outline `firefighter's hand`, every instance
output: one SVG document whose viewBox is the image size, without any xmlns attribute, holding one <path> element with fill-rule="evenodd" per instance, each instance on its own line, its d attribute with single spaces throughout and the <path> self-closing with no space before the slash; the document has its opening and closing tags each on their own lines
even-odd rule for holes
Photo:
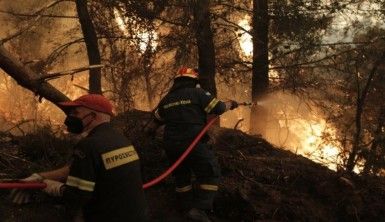
<svg viewBox="0 0 385 222">
<path fill-rule="evenodd" d="M 42 182 L 44 179 L 41 175 L 37 173 L 33 173 L 33 174 L 26 178 L 20 180 L 20 181 L 25 182 Z"/>
<path fill-rule="evenodd" d="M 44 179 L 43 182 L 44 183 L 47 185 L 42 191 L 50 195 L 50 196 L 59 197 L 63 195 L 64 184 L 58 181 L 48 179 Z"/>
<path fill-rule="evenodd" d="M 238 107 L 240 105 L 236 102 L 237 101 L 231 100 L 226 102 L 226 106 L 227 110 L 232 110 Z"/>
<path fill-rule="evenodd" d="M 154 120 L 150 120 L 152 121 L 150 122 L 145 126 L 144 125 L 143 131 L 146 136 L 152 139 L 154 139 L 156 135 L 156 132 L 159 126 Z"/>
<path fill-rule="evenodd" d="M 30 203 L 31 201 L 31 191 L 20 189 L 13 189 L 12 191 L 11 189 L 10 197 L 11 201 L 16 204 L 21 204 Z M 26 178 L 19 180 L 22 182 L 41 182 L 43 181 L 43 177 L 40 175 L 36 173 L 35 173 L 30 176 Z"/>
<path fill-rule="evenodd" d="M 238 102 L 237 102 L 233 100 L 230 101 L 231 107 L 230 105 L 230 110 L 232 110 L 238 107 L 239 106 Z"/>
</svg>

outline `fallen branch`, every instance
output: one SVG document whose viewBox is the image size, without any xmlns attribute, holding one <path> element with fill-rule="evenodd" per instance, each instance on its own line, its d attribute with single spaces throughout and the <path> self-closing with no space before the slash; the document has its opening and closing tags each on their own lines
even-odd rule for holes
<svg viewBox="0 0 385 222">
<path fill-rule="evenodd" d="M 4 166 L 3 167 L 6 169 L 8 168 L 14 171 L 17 171 L 18 172 L 22 170 L 17 166 L 16 166 L 10 162 L 12 161 L 9 160 L 9 158 L 2 158 L 0 155 L 0 164 Z"/>
<path fill-rule="evenodd" d="M 89 89 L 86 88 L 77 84 L 73 84 L 74 86 L 79 88 L 87 92 L 89 92 Z"/>
<path fill-rule="evenodd" d="M 32 14 L 18 13 L 10 11 L 0 10 L 0 13 L 7 14 L 14 16 L 27 17 L 34 17 L 38 16 L 52 18 L 62 18 L 69 19 L 67 18 L 74 19 L 78 19 L 78 16 L 69 16 L 63 15 L 45 14 Z"/>
<path fill-rule="evenodd" d="M 236 170 L 236 171 L 240 176 L 248 181 L 252 182 L 253 183 L 260 189 L 264 191 L 265 189 L 263 187 L 262 183 L 257 182 L 257 181 L 252 178 L 248 177 L 245 175 L 244 174 L 242 170 Z"/>
<path fill-rule="evenodd" d="M 96 65 L 92 65 L 84 67 L 77 68 L 69 70 L 61 71 L 59 72 L 47 73 L 47 75 L 40 78 L 39 80 L 42 81 L 50 80 L 62 77 L 63 76 L 70 75 L 74 75 L 74 74 L 82 72 L 88 70 L 92 69 L 96 69 L 104 67 L 104 65 L 98 64 Z"/>
<path fill-rule="evenodd" d="M 23 120 L 18 123 L 12 127 L 7 130 L 3 131 L 6 133 L 8 133 L 12 130 L 16 128 L 24 135 L 25 135 L 25 132 L 19 127 L 22 125 L 29 122 L 33 121 L 35 119 L 26 119 L 28 120 Z"/>
<path fill-rule="evenodd" d="M 8 51 L 4 47 L 4 46 L 0 44 L 0 68 L 2 69 L 10 76 L 21 86 L 32 91 L 36 95 L 43 97 L 49 101 L 55 104 L 59 102 L 67 101 L 70 99 L 50 84 L 46 82 L 39 81 L 40 75 L 33 71 L 27 66 L 26 66 L 20 62 L 20 59 L 13 55 Z"/>
<path fill-rule="evenodd" d="M 236 130 L 241 122 L 244 121 L 244 118 L 242 118 L 238 120 L 234 127 L 234 130 Z"/>
<path fill-rule="evenodd" d="M 32 165 L 39 165 L 35 163 L 28 160 L 24 159 L 23 158 L 12 155 L 2 152 L 0 152 L 0 155 L 7 156 L 5 157 L 16 159 L 21 161 L 24 162 L 28 163 Z"/>
</svg>

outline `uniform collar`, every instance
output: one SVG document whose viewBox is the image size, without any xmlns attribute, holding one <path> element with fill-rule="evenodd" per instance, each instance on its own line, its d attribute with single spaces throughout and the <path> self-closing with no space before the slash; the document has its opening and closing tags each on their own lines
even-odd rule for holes
<svg viewBox="0 0 385 222">
<path fill-rule="evenodd" d="M 104 122 L 96 126 L 90 131 L 89 132 L 87 136 L 90 136 L 94 134 L 98 131 L 106 128 L 110 126 L 110 122 Z"/>
</svg>

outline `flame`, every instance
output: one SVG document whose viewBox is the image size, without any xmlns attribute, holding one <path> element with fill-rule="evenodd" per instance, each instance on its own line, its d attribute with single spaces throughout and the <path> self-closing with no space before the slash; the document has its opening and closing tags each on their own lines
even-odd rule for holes
<svg viewBox="0 0 385 222">
<path fill-rule="evenodd" d="M 279 92 L 268 95 L 263 101 L 258 101 L 258 105 L 265 111 L 256 117 L 258 123 L 251 123 L 265 127 L 265 132 L 255 132 L 262 135 L 262 137 L 275 146 L 290 150 L 294 153 L 304 156 L 316 162 L 324 165 L 333 170 L 337 170 L 339 166 L 343 165 L 343 157 L 341 154 L 342 146 L 337 139 L 337 131 L 335 127 L 327 122 L 316 106 L 307 101 L 287 93 Z M 221 126 L 230 128 L 234 128 L 235 124 L 241 119 L 245 119 L 237 125 L 237 129 L 248 133 L 250 126 L 250 107 L 241 107 L 231 112 L 227 112 L 221 115 Z M 234 92 L 220 92 L 227 96 L 234 96 Z M 240 95 L 237 97 L 248 98 Z M 269 114 L 264 117 L 263 113 Z"/>
<path fill-rule="evenodd" d="M 294 104 L 286 104 L 282 98 L 286 97 L 287 100 L 292 100 L 289 95 L 283 95 L 278 95 L 281 99 L 279 99 L 282 104 L 278 105 L 264 104 L 258 100 L 258 104 L 269 108 L 270 113 L 277 113 L 276 119 L 282 119 L 274 124 L 268 123 L 267 130 L 265 137 L 268 141 L 278 146 L 287 147 L 293 151 L 315 161 L 326 165 L 331 169 L 336 170 L 338 165 L 342 164 L 342 161 L 339 156 L 341 148 L 341 145 L 336 142 L 336 130 L 325 122 L 326 121 L 321 117 L 313 114 L 312 118 L 303 116 L 294 107 L 302 102 L 294 100 Z M 242 55 L 247 58 L 253 55 L 253 51 L 252 36 L 243 30 L 251 31 L 250 21 L 250 17 L 246 16 L 238 22 L 238 25 L 244 29 L 237 32 Z M 272 81 L 279 80 L 279 73 L 276 71 L 269 71 L 269 77 Z M 234 121 L 229 121 L 224 119 L 225 126 Z M 323 135 L 328 135 L 329 138 L 325 139 L 324 140 Z M 238 129 L 244 130 L 244 125 Z M 304 112 L 309 113 L 310 109 Z M 241 118 L 238 114 L 237 119 Z M 269 120 L 274 122 L 276 120 Z"/>
<path fill-rule="evenodd" d="M 253 50 L 252 37 L 249 33 L 244 31 L 245 30 L 250 31 L 251 30 L 251 26 L 249 25 L 250 21 L 250 19 L 247 15 L 246 17 L 238 22 L 238 25 L 244 29 L 244 30 L 241 30 L 237 31 L 237 35 L 239 36 L 239 43 L 242 50 L 241 52 L 242 52 L 244 56 L 249 57 L 253 55 Z"/>
<path fill-rule="evenodd" d="M 336 129 L 331 126 L 321 117 L 315 116 L 313 120 L 299 119 L 288 122 L 288 127 L 291 132 L 297 132 L 297 137 L 302 138 L 296 148 L 297 153 L 305 156 L 312 160 L 326 165 L 333 170 L 337 170 L 338 165 L 342 164 L 342 161 L 339 157 L 341 146 L 336 140 Z M 324 138 L 324 134 L 328 136 L 328 138 Z"/>
<path fill-rule="evenodd" d="M 238 25 L 244 30 L 239 30 L 235 33 L 237 33 L 240 46 L 241 50 L 241 54 L 244 58 L 248 59 L 253 56 L 253 49 L 252 36 L 248 33 L 251 29 L 250 22 L 250 16 L 246 16 L 238 22 Z M 275 70 L 270 70 L 269 73 L 269 78 L 273 81 L 279 79 L 279 73 Z M 269 53 L 269 58 L 270 60 L 271 56 Z"/>
<path fill-rule="evenodd" d="M 156 49 L 158 43 L 157 42 L 158 36 L 156 32 L 157 31 L 151 30 L 152 31 L 141 30 L 137 29 L 139 30 L 135 30 L 135 34 L 133 36 L 134 38 L 138 38 L 140 40 L 139 44 L 139 48 L 142 53 L 146 51 L 148 46 L 150 45 L 152 50 Z M 125 36 L 129 36 L 130 32 L 129 34 L 126 23 L 130 22 L 130 18 L 126 17 L 123 17 L 121 13 L 118 9 L 114 9 L 113 11 L 115 18 L 115 20 L 119 28 L 123 33 Z"/>
</svg>

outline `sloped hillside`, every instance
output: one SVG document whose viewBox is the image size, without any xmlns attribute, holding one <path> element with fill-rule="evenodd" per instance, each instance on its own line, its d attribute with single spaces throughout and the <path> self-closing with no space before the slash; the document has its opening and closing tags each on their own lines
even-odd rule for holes
<svg viewBox="0 0 385 222">
<path fill-rule="evenodd" d="M 213 127 L 210 131 L 213 147 L 216 152 L 222 168 L 223 177 L 220 191 L 215 204 L 215 213 L 218 221 L 385 221 L 385 178 L 364 178 L 354 175 L 346 175 L 332 171 L 306 158 L 281 149 L 276 148 L 261 138 L 248 135 L 236 130 Z M 120 118 L 121 127 L 136 145 L 143 155 L 144 176 L 146 181 L 159 175 L 168 165 L 166 158 L 161 149 L 161 131 L 155 140 L 150 140 L 141 133 L 143 126 L 148 122 L 149 113 L 133 112 Z M 153 216 L 156 221 L 184 221 L 175 208 L 178 204 L 173 194 L 172 179 L 168 178 L 165 182 L 147 190 Z"/>
<path fill-rule="evenodd" d="M 301 156 L 274 147 L 260 138 L 251 136 L 235 130 L 214 127 L 210 132 L 212 139 L 213 148 L 216 152 L 222 168 L 223 175 L 218 196 L 215 203 L 215 214 L 214 221 L 384 221 L 385 215 L 385 178 L 364 178 L 354 175 L 344 175 L 330 170 Z M 122 130 L 134 143 L 141 155 L 144 181 L 148 181 L 163 172 L 169 164 L 161 148 L 161 129 L 155 139 L 148 138 L 142 133 L 142 129 L 149 119 L 149 113 L 138 111 L 133 111 L 117 117 L 114 122 L 117 128 Z M 1 221 L 61 221 L 63 211 L 60 201 L 47 197 L 43 194 L 37 193 L 35 197 L 36 202 L 22 206 L 12 205 L 7 199 L 8 191 L 0 191 L 0 215 Z M 44 155 L 31 157 L 31 152 L 26 153 L 25 142 L 25 138 L 15 138 L 3 143 L 0 153 L 8 153 L 12 158 L 0 154 L 0 176 L 18 176 L 49 167 L 43 164 Z M 153 221 L 187 221 L 178 210 L 178 202 L 174 195 L 172 178 L 170 177 L 161 183 L 146 190 L 148 200 Z M 64 148 L 52 149 L 55 143 L 45 144 L 45 149 L 40 148 L 39 153 L 51 153 L 51 162 L 56 165 L 62 162 L 59 155 L 53 154 L 57 151 L 63 152 Z M 7 167 L 18 165 L 18 170 Z M 38 147 L 38 141 L 33 146 Z M 35 149 L 29 146 L 28 150 Z"/>
</svg>

